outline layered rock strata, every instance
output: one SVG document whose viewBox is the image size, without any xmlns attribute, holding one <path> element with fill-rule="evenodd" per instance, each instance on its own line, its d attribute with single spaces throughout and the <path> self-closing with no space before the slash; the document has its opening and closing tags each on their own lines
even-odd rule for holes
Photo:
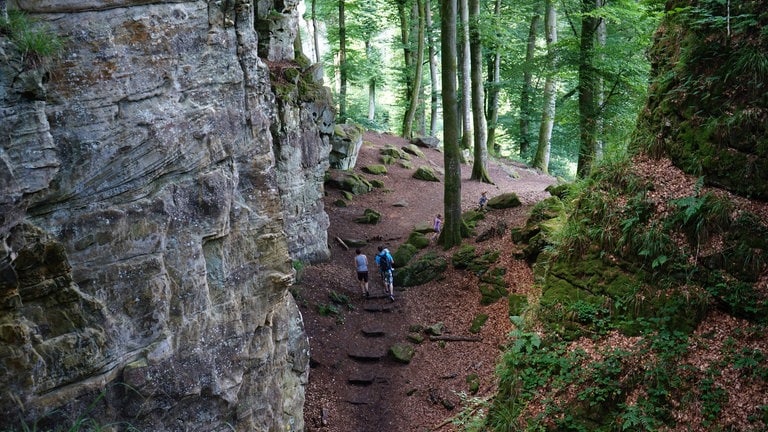
<svg viewBox="0 0 768 432">
<path fill-rule="evenodd" d="M 0 370 L 0 429 L 72 424 L 79 419 L 150 431 L 216 430 L 261 431 L 303 430 L 303 399 L 308 370 L 309 349 L 299 310 L 288 290 L 293 280 L 292 260 L 322 260 L 328 256 L 322 182 L 328 164 L 329 138 L 333 131 L 333 110 L 316 70 L 293 52 L 298 17 L 297 2 L 107 1 L 32 0 L 9 5 L 48 25 L 64 42 L 64 51 L 56 58 L 31 63 L 7 37 L 0 36 L 0 262 Z"/>
</svg>

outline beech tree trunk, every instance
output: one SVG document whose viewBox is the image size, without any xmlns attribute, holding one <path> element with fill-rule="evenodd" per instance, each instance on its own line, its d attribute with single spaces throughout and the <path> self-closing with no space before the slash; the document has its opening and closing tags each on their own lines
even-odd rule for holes
<svg viewBox="0 0 768 432">
<path fill-rule="evenodd" d="M 471 60 L 469 30 L 469 11 L 468 0 L 458 0 L 460 12 L 460 23 L 461 35 L 460 46 L 461 70 L 460 75 L 461 79 L 460 88 L 460 106 L 462 131 L 461 144 L 461 149 L 470 149 L 473 141 L 472 121 L 471 110 Z"/>
<path fill-rule="evenodd" d="M 370 77 L 368 84 L 368 114 L 367 116 L 368 120 L 373 121 L 375 118 L 376 92 L 376 77 Z M 370 40 L 365 40 L 365 48 L 367 57 L 370 58 L 371 46 Z"/>
<path fill-rule="evenodd" d="M 548 69 L 544 89 L 544 103 L 538 141 L 537 151 L 533 161 L 532 166 L 539 169 L 544 173 L 548 173 L 548 167 L 550 156 L 551 139 L 556 111 L 556 103 L 557 83 L 556 76 L 557 66 L 556 55 L 554 46 L 557 42 L 556 11 L 552 0 L 545 0 L 545 26 L 546 42 L 548 54 Z"/>
<path fill-rule="evenodd" d="M 343 122 L 346 117 L 346 103 L 347 81 L 346 48 L 346 37 L 345 14 L 345 0 L 338 0 L 339 24 L 339 75 L 340 79 L 339 96 L 339 110 L 338 117 Z"/>
<path fill-rule="evenodd" d="M 596 33 L 599 21 L 593 14 L 596 7 L 596 0 L 582 0 L 581 4 L 582 18 L 580 43 L 578 78 L 579 80 L 578 87 L 579 122 L 580 130 L 580 147 L 577 166 L 577 176 L 581 178 L 588 176 L 591 170 L 597 147 L 597 118 L 598 114 L 597 97 L 598 77 L 595 65 L 595 47 Z"/>
<path fill-rule="evenodd" d="M 527 43 L 525 64 L 523 78 L 523 83 L 520 101 L 520 107 L 519 130 L 520 136 L 519 153 L 520 157 L 527 157 L 531 142 L 531 135 L 530 124 L 533 117 L 532 96 L 533 95 L 532 74 L 538 28 L 540 19 L 540 4 L 537 4 L 531 19 Z"/>
<path fill-rule="evenodd" d="M 437 73 L 438 67 L 435 46 L 434 31 L 431 10 L 431 4 L 430 0 L 425 0 L 425 23 L 427 31 L 427 41 L 429 61 L 430 77 L 431 84 L 430 107 L 429 136 L 435 136 L 437 129 L 437 120 L 439 87 L 439 83 Z"/>
<path fill-rule="evenodd" d="M 474 130 L 473 144 L 474 148 L 474 158 L 471 179 L 487 183 L 492 183 L 487 168 L 488 157 L 487 142 L 487 129 L 484 106 L 485 98 L 482 67 L 483 61 L 479 27 L 480 5 L 479 0 L 469 0 L 470 32 L 471 76 L 471 88 L 472 114 Z"/>
<path fill-rule="evenodd" d="M 442 95 L 444 124 L 443 135 L 445 177 L 444 196 L 444 226 L 440 236 L 439 241 L 446 249 L 461 244 L 461 175 L 458 118 L 459 120 L 456 90 L 457 84 L 457 61 L 456 28 L 457 9 L 456 0 L 441 0 L 441 37 Z"/>
<path fill-rule="evenodd" d="M 501 60 L 500 45 L 497 41 L 493 51 L 492 59 L 489 63 L 489 82 L 487 114 L 487 123 L 488 127 L 487 140 L 487 148 L 495 154 L 500 154 L 500 146 L 496 143 L 495 136 L 496 127 L 498 120 L 498 105 L 500 86 L 500 64 Z M 495 0 L 494 14 L 498 22 L 501 14 L 500 10 L 501 0 Z"/>
<path fill-rule="evenodd" d="M 320 52 L 320 46 L 318 25 L 316 11 L 316 5 L 318 0 L 312 0 L 311 5 L 311 18 L 313 30 L 313 42 L 315 53 L 315 63 L 321 63 Z"/>
<path fill-rule="evenodd" d="M 596 137 L 595 162 L 599 162 L 602 158 L 603 153 L 604 119 L 603 111 L 605 100 L 605 87 L 603 75 L 599 74 L 597 81 L 596 95 L 598 112 L 596 128 Z M 604 57 L 604 51 L 607 41 L 607 29 L 606 20 L 601 17 L 597 28 L 597 42 L 600 49 L 600 55 L 601 61 Z M 605 0 L 597 0 L 598 8 L 602 8 L 605 4 Z"/>
<path fill-rule="evenodd" d="M 413 59 L 413 81 L 409 104 L 405 117 L 403 128 L 403 137 L 412 139 L 414 119 L 419 105 L 421 93 L 421 86 L 423 71 L 423 63 L 425 39 L 424 3 L 419 0 L 415 0 L 418 10 L 418 26 L 416 40 L 416 53 Z"/>
</svg>

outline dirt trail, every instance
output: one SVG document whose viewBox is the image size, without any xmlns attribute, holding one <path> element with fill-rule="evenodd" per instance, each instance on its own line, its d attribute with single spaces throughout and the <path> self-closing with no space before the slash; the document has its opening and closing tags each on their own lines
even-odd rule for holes
<svg viewBox="0 0 768 432">
<path fill-rule="evenodd" d="M 397 431 L 455 430 L 452 424 L 444 422 L 462 409 L 460 394 L 469 392 L 468 378 L 476 376 L 480 386 L 474 397 L 487 398 L 496 391 L 494 369 L 510 329 L 507 304 L 503 300 L 488 306 L 481 305 L 477 276 L 450 268 L 441 280 L 404 290 L 396 287 L 396 302 L 380 294 L 367 299 L 361 295 L 355 276 L 354 250 L 346 250 L 335 238 L 368 240 L 368 246 L 362 248 L 372 264 L 377 245 L 384 244 L 394 252 L 418 223 L 430 223 L 435 214 L 443 212 L 443 182 L 425 182 L 412 178 L 413 169 L 390 164 L 387 175 L 377 176 L 386 186 L 356 197 L 347 207 L 337 207 L 332 203 L 341 197 L 338 191 L 328 189 L 325 206 L 330 218 L 329 241 L 332 256 L 329 262 L 305 268 L 296 290 L 310 343 L 312 361 L 305 406 L 306 431 L 374 432 Z M 533 203 L 550 196 L 544 189 L 555 181 L 552 177 L 541 175 L 525 167 L 492 163 L 488 169 L 495 184 L 490 185 L 468 180 L 472 166 L 462 166 L 462 206 L 465 210 L 475 206 L 483 190 L 490 198 L 503 192 L 516 192 L 524 205 L 515 209 L 490 211 L 476 230 L 478 234 L 502 223 L 510 227 L 523 225 Z M 502 250 L 498 266 L 507 269 L 505 279 L 511 292 L 525 293 L 532 286 L 532 276 L 528 265 L 512 258 L 513 245 L 507 229 L 505 235 L 480 243 L 467 239 L 480 250 Z M 355 171 L 368 164 L 379 163 L 379 149 L 388 144 L 400 147 L 408 144 L 400 138 L 387 135 L 367 134 Z M 480 341 L 432 341 L 422 332 L 413 332 L 416 326 L 424 327 L 443 322 L 446 336 L 479 337 Z M 387 352 L 395 344 L 411 345 L 417 352 L 409 364 L 397 363 Z M 423 149 L 425 157 L 411 160 L 414 167 L 426 165 L 442 170 L 444 156 L 437 150 Z M 342 307 L 338 314 L 322 315 L 319 310 L 331 304 L 330 293 L 345 295 L 350 299 L 349 307 Z M 367 207 L 383 213 L 382 222 L 376 225 L 364 225 L 353 222 Z M 488 315 L 488 320 L 478 335 L 469 335 L 471 321 L 479 314 Z M 382 293 L 382 281 L 374 276 L 370 283 L 373 294 Z M 452 253 L 432 245 L 427 249 L 450 259 Z M 426 339 L 417 344 L 408 337 L 417 334 Z"/>
</svg>

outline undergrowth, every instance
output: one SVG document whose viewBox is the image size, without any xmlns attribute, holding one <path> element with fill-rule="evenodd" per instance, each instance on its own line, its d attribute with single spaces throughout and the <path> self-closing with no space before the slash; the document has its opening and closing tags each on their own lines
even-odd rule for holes
<svg viewBox="0 0 768 432">
<path fill-rule="evenodd" d="M 734 369 L 743 379 L 768 385 L 768 353 L 744 343 L 767 334 L 768 303 L 755 284 L 768 265 L 762 233 L 768 231 L 764 223 L 744 212 L 736 212 L 730 200 L 704 190 L 701 178 L 689 195 L 660 203 L 649 198 L 656 185 L 633 174 L 629 159 L 602 165 L 595 175 L 573 185 L 564 204 L 568 217 L 536 264 L 537 282 L 542 288 L 539 304 L 531 301 L 521 317 L 511 317 L 515 327 L 498 370 L 499 391 L 490 408 L 484 426 L 494 431 L 652 431 L 677 426 L 675 413 L 696 410 L 698 423 L 689 427 L 710 430 L 731 430 L 723 414 L 732 389 L 723 384 L 722 370 Z M 717 361 L 701 369 L 690 357 L 714 336 L 693 333 L 705 316 L 716 310 L 745 319 L 753 326 L 749 331 L 729 330 L 730 344 L 724 344 Z M 765 407 L 755 407 L 748 420 L 752 431 L 764 430 L 768 418 Z M 610 346 L 608 339 L 624 341 L 618 346 Z"/>
</svg>

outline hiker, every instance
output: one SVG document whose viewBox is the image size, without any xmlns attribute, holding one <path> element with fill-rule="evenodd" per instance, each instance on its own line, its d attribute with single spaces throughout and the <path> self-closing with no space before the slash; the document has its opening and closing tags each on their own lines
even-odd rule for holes
<svg viewBox="0 0 768 432">
<path fill-rule="evenodd" d="M 391 301 L 394 301 L 393 274 L 394 266 L 393 267 L 394 262 L 393 258 L 388 249 L 384 248 L 383 246 L 379 246 L 377 255 L 375 257 L 375 263 L 379 266 L 379 270 L 384 286 L 385 293 L 388 293 Z"/>
<path fill-rule="evenodd" d="M 356 251 L 355 262 L 355 266 L 357 274 L 357 278 L 360 284 L 361 289 L 364 297 L 368 297 L 369 295 L 368 283 L 369 279 L 368 270 L 368 260 L 366 255 L 362 253 L 361 249 L 357 248 Z"/>
<path fill-rule="evenodd" d="M 488 201 L 487 195 L 487 191 L 483 191 L 479 200 L 478 210 L 481 211 L 485 211 L 486 209 L 486 205 Z"/>
<path fill-rule="evenodd" d="M 434 232 L 432 236 L 432 239 L 436 239 L 439 235 L 441 230 L 442 224 L 442 219 L 440 214 L 437 214 L 433 222 L 433 230 Z"/>
</svg>

